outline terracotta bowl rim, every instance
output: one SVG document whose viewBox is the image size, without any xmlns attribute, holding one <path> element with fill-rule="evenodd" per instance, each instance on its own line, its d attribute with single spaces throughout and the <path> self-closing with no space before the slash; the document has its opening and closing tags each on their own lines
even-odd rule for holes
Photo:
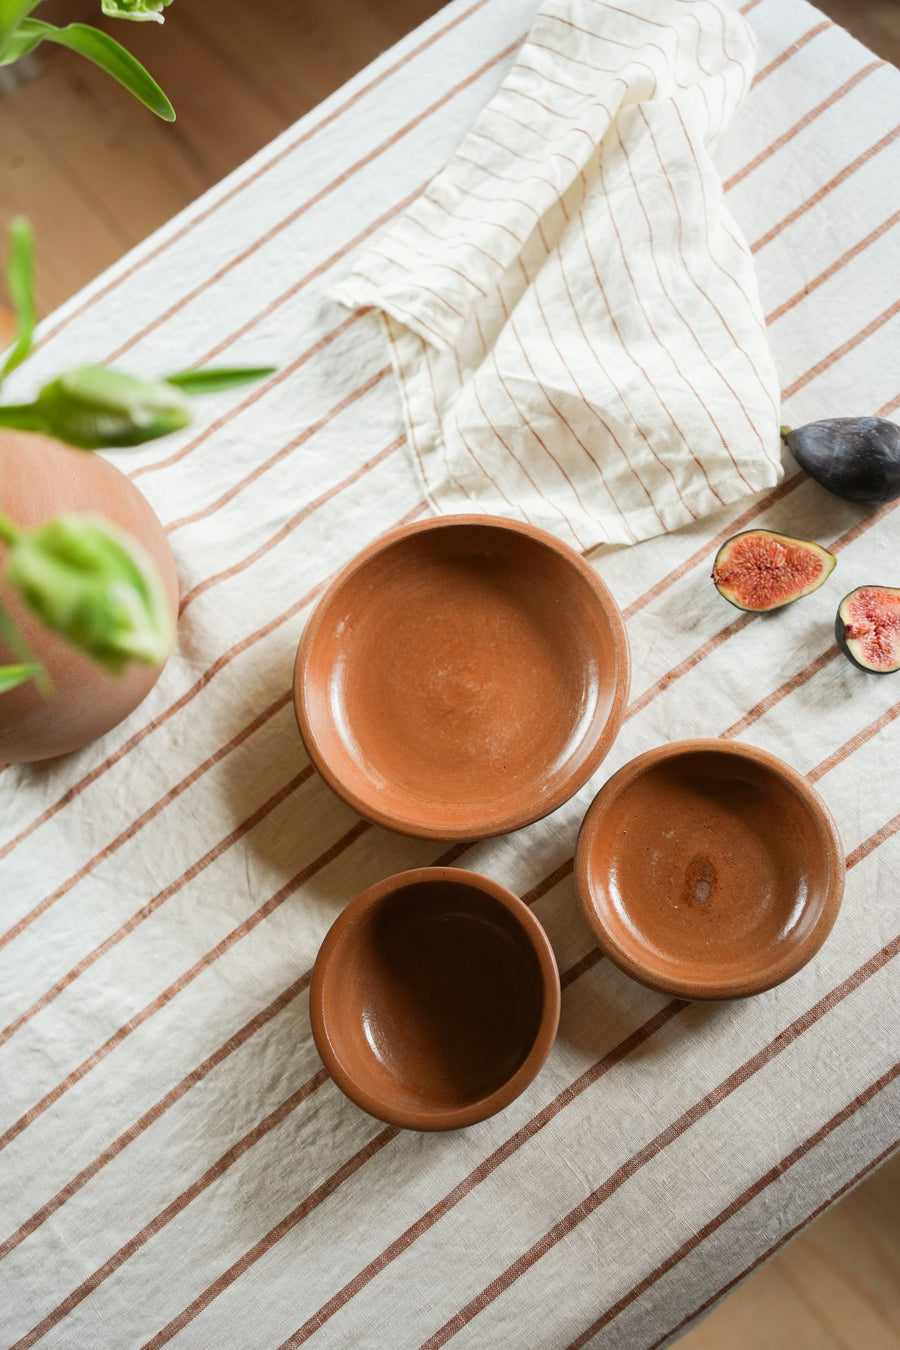
<svg viewBox="0 0 900 1350">
<path fill-rule="evenodd" d="M 590 564 L 568 544 L 546 531 L 517 520 L 487 514 L 473 513 L 438 516 L 398 526 L 379 536 L 351 559 L 336 575 L 319 598 L 300 638 L 294 668 L 292 694 L 296 719 L 304 745 L 315 768 L 332 789 L 357 812 L 371 822 L 407 836 L 450 841 L 470 841 L 512 832 L 547 816 L 564 804 L 587 782 L 608 753 L 623 723 L 630 686 L 631 672 L 630 648 L 622 614 L 610 589 Z M 523 535 L 554 551 L 585 579 L 609 622 L 616 659 L 612 701 L 601 734 L 576 771 L 560 775 L 555 789 L 535 807 L 486 815 L 483 819 L 462 825 L 418 820 L 388 811 L 347 784 L 321 748 L 306 700 L 306 671 L 332 601 L 352 577 L 378 555 L 409 538 L 424 532 L 462 526 L 476 526 Z"/>
<path fill-rule="evenodd" d="M 369 1114 L 389 1124 L 418 1131 L 443 1131 L 471 1126 L 501 1111 L 520 1095 L 540 1071 L 556 1038 L 561 1008 L 561 986 L 557 962 L 548 935 L 529 907 L 507 887 L 481 874 L 453 867 L 432 866 L 409 869 L 378 881 L 351 900 L 334 921 L 322 943 L 314 963 L 309 995 L 311 1027 L 316 1048 L 332 1080 L 349 1099 Z M 460 884 L 498 900 L 520 925 L 538 959 L 543 995 L 543 1007 L 537 1034 L 525 1059 L 502 1085 L 478 1100 L 459 1107 L 408 1109 L 395 1107 L 348 1072 L 334 1045 L 329 1028 L 332 1020 L 327 1010 L 328 975 L 359 920 L 390 897 L 412 885 L 428 881 Z"/>
<path fill-rule="evenodd" d="M 836 921 L 843 895 L 845 880 L 844 852 L 838 829 L 826 803 L 805 776 L 778 756 L 751 744 L 712 737 L 687 739 L 661 744 L 628 761 L 604 784 L 591 803 L 582 822 L 576 846 L 574 876 L 578 903 L 585 921 L 601 950 L 614 964 L 637 981 L 660 992 L 691 1000 L 722 1000 L 753 995 L 774 987 L 798 972 L 820 949 Z M 665 762 L 699 753 L 711 753 L 756 765 L 768 771 L 803 801 L 815 826 L 828 869 L 828 880 L 815 923 L 791 951 L 765 966 L 755 966 L 744 977 L 726 980 L 673 978 L 656 968 L 650 959 L 640 961 L 622 947 L 604 922 L 596 901 L 591 860 L 593 846 L 609 805 L 644 772 Z"/>
</svg>

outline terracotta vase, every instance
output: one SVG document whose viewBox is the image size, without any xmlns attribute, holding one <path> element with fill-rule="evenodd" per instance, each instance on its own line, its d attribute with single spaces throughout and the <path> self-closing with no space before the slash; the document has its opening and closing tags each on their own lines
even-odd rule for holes
<svg viewBox="0 0 900 1350">
<path fill-rule="evenodd" d="M 121 677 L 113 676 L 45 628 L 1 579 L 0 604 L 12 615 L 28 645 L 49 672 L 55 692 L 45 697 L 31 680 L 0 696 L 0 764 L 41 760 L 74 751 L 112 729 L 135 709 L 157 681 L 162 669 L 131 662 Z M 173 613 L 177 617 L 178 589 L 174 560 L 163 527 L 146 499 L 124 474 L 98 455 L 70 449 L 37 435 L 2 432 L 0 436 L 0 509 L 18 525 L 34 527 L 65 511 L 100 515 L 139 541 L 154 561 L 166 586 Z M 0 664 L 13 663 L 18 659 L 0 639 Z M 5 548 L 0 544 L 0 571 L 5 563 Z"/>
</svg>

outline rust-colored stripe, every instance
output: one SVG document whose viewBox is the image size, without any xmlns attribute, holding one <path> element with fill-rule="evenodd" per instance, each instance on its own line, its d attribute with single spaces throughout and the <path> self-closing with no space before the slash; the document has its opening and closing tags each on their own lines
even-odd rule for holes
<svg viewBox="0 0 900 1350">
<path fill-rule="evenodd" d="M 339 119 L 352 107 L 454 28 L 463 23 L 486 4 L 488 0 L 477 0 L 474 4 L 436 31 L 348 98 L 314 126 L 284 147 L 253 172 L 205 209 L 194 216 L 155 247 L 133 263 L 107 285 L 90 296 L 77 307 L 72 309 L 56 326 L 43 333 L 39 345 L 43 345 L 65 328 L 71 322 L 197 227 L 329 125 Z"/>
<path fill-rule="evenodd" d="M 354 389 L 329 410 L 266 460 L 259 464 L 243 478 L 233 483 L 229 489 L 213 502 L 189 515 L 180 518 L 166 525 L 166 529 L 169 534 L 208 517 L 218 511 L 248 486 L 314 436 L 344 411 L 362 398 L 391 374 L 391 366 L 385 366 L 373 374 L 361 385 Z"/>
<path fill-rule="evenodd" d="M 785 401 L 825 371 L 875 332 L 893 317 L 900 309 L 900 299 L 898 299 L 856 334 L 830 353 L 783 390 L 782 396 Z"/>
<path fill-rule="evenodd" d="M 196 360 L 196 364 L 200 366 L 213 362 L 223 351 L 232 346 L 243 336 L 272 316 L 276 311 L 316 279 L 324 274 L 376 231 L 408 207 L 420 196 L 425 184 L 421 184 L 401 201 L 395 203 L 378 218 L 370 222 L 354 237 L 275 297 L 237 329 L 232 331 Z"/>
<path fill-rule="evenodd" d="M 0 860 L 77 797 L 161 725 L 190 702 L 225 667 L 256 643 L 262 640 L 313 602 L 339 572 L 337 568 L 281 614 L 221 654 L 186 692 L 131 737 L 115 752 L 76 783 L 0 849 Z M 388 528 L 396 528 L 417 516 L 426 505 L 423 501 Z"/>
<path fill-rule="evenodd" d="M 878 59 L 863 67 L 766 147 L 750 161 L 723 183 L 723 191 L 729 191 L 813 122 L 822 114 L 844 97 L 871 74 L 889 64 L 886 60 Z"/>
<path fill-rule="evenodd" d="M 899 1140 L 891 1144 L 823 1202 L 805 1219 L 783 1234 L 781 1238 L 711 1297 L 651 1346 L 648 1350 L 659 1350 L 675 1336 L 704 1313 L 789 1242 L 886 1161 L 898 1149 Z"/>
<path fill-rule="evenodd" d="M 574 869 L 574 857 L 569 857 L 562 862 L 543 879 L 522 896 L 523 901 L 530 907 L 567 877 L 571 875 Z"/>
<path fill-rule="evenodd" d="M 489 59 L 365 155 L 335 177 L 324 187 L 257 238 L 248 246 L 196 286 L 179 297 L 177 301 L 135 333 L 106 358 L 109 363 L 114 362 L 149 334 L 159 328 L 187 305 L 213 286 L 231 271 L 256 253 L 313 208 L 393 147 L 467 88 L 474 84 L 519 47 L 524 39 L 522 35 Z"/>
<path fill-rule="evenodd" d="M 900 813 L 898 813 L 875 833 L 852 850 L 846 857 L 846 867 L 849 869 L 865 859 L 881 844 L 896 834 L 900 828 Z"/>
<path fill-rule="evenodd" d="M 0 950 L 73 888 L 97 866 L 108 858 L 174 801 L 206 772 L 268 721 L 290 702 L 292 692 L 286 691 L 227 742 L 164 794 L 151 806 L 132 821 L 130 825 L 94 855 L 71 876 L 43 898 L 37 905 L 0 936 Z M 0 1040 L 1 1045 L 7 1033 L 1 1032 Z"/>
<path fill-rule="evenodd" d="M 900 509 L 900 499 L 886 503 L 863 518 L 831 543 L 830 551 L 834 553 L 839 552 L 862 536 L 895 510 Z"/>
<path fill-rule="evenodd" d="M 747 14 L 761 2 L 761 0 L 748 0 L 748 2 L 741 6 L 739 12 L 743 15 Z"/>
<path fill-rule="evenodd" d="M 829 279 L 895 225 L 900 218 L 900 209 L 897 211 L 868 235 L 843 254 L 831 265 L 805 284 L 801 289 L 766 316 L 766 324 L 770 325 Z"/>
<path fill-rule="evenodd" d="M 751 613 L 746 613 L 715 634 L 681 662 L 666 673 L 630 704 L 625 713 L 626 720 L 633 717 L 673 683 L 695 667 L 712 652 L 733 636 L 748 626 L 757 616 Z"/>
<path fill-rule="evenodd" d="M 340 1185 L 395 1138 L 400 1131 L 395 1127 L 390 1126 L 384 1129 L 281 1220 L 277 1226 L 222 1275 L 216 1283 L 215 1297 L 235 1281 L 278 1240 L 304 1219 L 320 1204 L 338 1189 Z M 166 1344 L 212 1300 L 203 1294 L 143 1346 L 141 1350 L 157 1350 Z"/>
<path fill-rule="evenodd" d="M 690 655 L 663 676 L 628 707 L 625 716 L 629 718 L 641 710 L 661 692 L 693 668 L 724 641 L 735 635 L 756 618 L 758 614 L 747 612 L 727 627 L 715 634 Z M 811 664 L 763 699 L 740 720 L 722 734 L 727 737 L 739 734 L 795 688 L 801 685 L 838 654 L 837 647 L 831 647 L 814 660 Z M 830 551 L 836 553 L 857 539 L 900 505 L 898 500 L 887 503 L 846 531 L 830 544 Z"/>
<path fill-rule="evenodd" d="M 755 75 L 751 87 L 755 87 L 822 32 L 837 26 L 832 20 L 826 19 L 813 27 L 778 55 Z"/>
<path fill-rule="evenodd" d="M 832 990 L 702 1098 L 688 1109 L 618 1168 L 602 1185 L 594 1189 L 575 1207 L 423 1343 L 421 1350 L 437 1350 L 472 1321 L 555 1246 L 572 1232 L 626 1182 L 796 1040 L 847 996 L 900 953 L 899 935 L 838 986 Z M 300 1343 L 290 1340 L 281 1350 Z"/>
<path fill-rule="evenodd" d="M 316 498 L 309 502 L 251 554 L 221 571 L 205 578 L 184 595 L 180 603 L 179 616 L 183 615 L 185 610 L 197 597 L 218 584 L 239 574 L 254 564 L 289 536 L 303 521 L 329 501 L 364 477 L 393 454 L 406 440 L 405 434 L 401 434 L 347 477 L 327 489 Z"/>
<path fill-rule="evenodd" d="M 750 246 L 751 253 L 755 253 L 764 247 L 799 218 L 820 203 L 824 198 L 841 185 L 874 157 L 895 141 L 900 132 L 900 124 L 874 143 L 819 188 L 808 198 L 773 226 Z"/>
<path fill-rule="evenodd" d="M 0 1047 L 4 1044 L 24 1025 L 52 1002 L 81 975 L 129 935 L 164 904 L 210 866 L 313 776 L 314 768 L 308 764 L 169 884 L 156 894 L 100 943 L 86 954 L 29 1007 L 0 1032 Z M 33 910 L 27 919 L 31 923 L 37 915 Z M 54 898 L 66 892 L 62 887 Z M 86 869 L 73 880 L 80 880 Z M 6 940 L 15 933 L 11 929 Z M 109 856 L 110 849 L 100 856 Z"/>
<path fill-rule="evenodd" d="M 53 1089 L 42 1098 L 0 1136 L 0 1149 L 4 1148 L 98 1064 L 156 1012 L 167 1004 L 209 966 L 256 927 L 271 913 L 310 879 L 336 858 L 369 828 L 368 822 L 360 821 L 314 860 L 305 866 L 240 924 L 131 1018 Z"/>
<path fill-rule="evenodd" d="M 308 970 L 253 1016 L 210 1055 L 193 1069 L 99 1154 L 94 1159 L 0 1244 L 0 1261 L 38 1228 L 69 1199 L 192 1088 L 307 989 L 311 978 L 311 970 Z"/>
<path fill-rule="evenodd" d="M 839 649 L 833 644 L 809 664 L 761 700 L 742 717 L 720 734 L 722 738 L 733 738 L 742 734 L 754 723 L 790 694 L 805 684 L 840 655 Z"/>
<path fill-rule="evenodd" d="M 594 1336 L 607 1326 L 660 1279 L 694 1251 L 710 1236 L 771 1185 L 777 1182 L 799 1161 L 900 1076 L 900 1063 L 897 1063 L 842 1108 L 818 1129 L 736 1197 L 711 1220 L 699 1229 L 674 1252 L 608 1309 L 568 1346 L 566 1350 L 582 1350 Z M 897 1146 L 895 1141 L 881 1156 L 887 1156 Z M 793 1232 L 811 1222 L 811 1216 Z M 834 1196 L 817 1213 L 833 1202 Z M 875 1165 L 869 1164 L 863 1174 Z"/>
<path fill-rule="evenodd" d="M 245 398 L 206 427 L 195 437 L 186 444 L 162 460 L 142 465 L 129 472 L 128 476 L 134 481 L 148 473 L 171 467 L 182 460 L 196 448 L 302 368 L 307 362 L 341 336 L 362 317 L 363 311 L 359 310 L 352 313 L 335 328 L 321 337 L 294 360 L 259 385 Z"/>
<path fill-rule="evenodd" d="M 585 1073 L 577 1080 L 566 1089 L 551 1103 L 526 1126 L 520 1131 L 496 1152 L 477 1169 L 450 1194 L 457 1197 L 451 1201 L 454 1204 L 477 1184 L 492 1170 L 512 1152 L 523 1142 L 544 1125 L 547 1119 L 551 1118 L 550 1111 L 554 1115 L 561 1110 L 581 1091 L 591 1083 L 600 1072 L 606 1072 L 614 1062 L 618 1062 L 619 1060 L 633 1049 L 637 1039 L 637 1044 L 641 1044 L 644 1039 L 661 1025 L 687 1005 L 677 1000 L 673 1000 L 673 1002 L 668 1004 L 659 1012 L 639 1029 L 624 1040 L 606 1056 Z M 261 1138 L 263 1134 L 282 1118 L 286 1112 L 282 1105 L 276 1111 L 271 1113 L 266 1119 L 257 1126 L 244 1138 L 243 1145 L 238 1145 L 234 1147 L 210 1168 L 206 1172 L 201 1179 L 180 1196 L 155 1219 L 134 1238 L 129 1242 L 112 1257 L 87 1281 L 66 1300 L 55 1309 L 58 1315 L 54 1317 L 53 1313 L 50 1315 L 54 1320 L 53 1324 L 62 1318 L 70 1308 L 89 1292 L 99 1284 L 110 1273 L 121 1265 L 140 1246 L 153 1234 L 157 1232 L 166 1223 L 177 1214 L 183 1210 L 198 1193 L 214 1180 L 216 1180 L 233 1161 L 250 1146 Z M 153 1343 L 162 1344 L 184 1326 L 204 1307 L 237 1278 L 239 1274 L 262 1255 L 291 1227 L 308 1213 L 310 1208 L 303 1203 L 275 1228 L 261 1240 L 250 1252 L 245 1254 L 240 1261 L 227 1270 L 217 1283 L 211 1286 L 196 1300 L 180 1315 L 175 1319 L 159 1334 L 165 1339 Z M 420 1220 L 409 1229 L 392 1247 L 397 1247 L 396 1255 L 412 1243 L 420 1231 L 424 1231 L 445 1214 L 452 1205 L 447 1202 L 452 1197 L 445 1197 L 444 1201 L 440 1201 L 439 1206 L 437 1206 Z M 529 892 L 526 898 L 531 903 L 541 895 L 560 882 L 571 870 L 572 860 L 565 860 L 540 883 Z M 593 952 L 588 954 L 566 973 L 564 977 L 564 984 L 567 985 L 574 979 L 592 967 L 599 960 L 600 952 Z M 347 1169 L 356 1170 L 356 1165 L 359 1165 L 359 1153 L 356 1156 L 344 1164 L 342 1168 L 324 1183 L 326 1189 L 325 1193 L 332 1193 L 331 1185 L 333 1180 Z M 451 847 L 445 855 L 436 861 L 447 863 L 454 861 L 460 854 L 466 850 L 468 845 L 464 844 L 458 844 Z M 361 1282 L 368 1282 L 368 1278 L 371 1278 L 373 1273 L 378 1273 L 386 1263 L 385 1254 L 382 1254 L 367 1270 L 369 1277 Z M 290 1341 L 285 1343 L 285 1345 L 300 1345 L 303 1339 L 309 1338 L 304 1333 L 305 1328 L 300 1328 L 295 1337 L 291 1336 Z M 304 1325 L 309 1328 L 308 1334 L 310 1334 L 322 1324 L 322 1320 L 326 1320 L 321 1316 L 323 1309 L 320 1309 L 320 1313 L 313 1320 L 315 1326 L 310 1326 L 310 1323 Z M 349 1287 L 345 1287 L 336 1297 L 343 1296 L 340 1306 L 351 1297 L 353 1292 L 356 1292 L 356 1288 L 351 1292 L 348 1292 Z M 838 999 L 830 996 L 822 1002 L 827 1002 L 829 1007 L 834 1006 L 844 994 L 840 994 Z M 879 953 L 886 958 L 880 964 L 885 964 L 889 957 L 889 948 L 891 948 L 891 943 Z M 854 980 L 858 982 L 854 987 L 863 982 L 858 971 L 855 975 L 850 977 L 850 981 L 845 981 L 845 985 Z M 33 1218 L 27 1231 L 34 1231 L 34 1227 L 38 1226 L 39 1222 L 44 1222 L 39 1218 L 37 1223 Z M 367 1272 L 360 1272 L 360 1276 L 356 1277 L 357 1280 L 350 1282 L 356 1286 L 362 1277 Z M 865 972 L 866 967 L 871 967 L 878 957 L 873 957 L 871 961 L 863 968 Z M 128 1131 L 127 1135 L 119 1138 L 134 1138 L 134 1131 Z M 94 1168 L 90 1169 L 85 1169 L 91 1174 L 99 1168 Z M 900 938 L 896 938 L 895 947 L 900 945 Z M 336 1307 L 327 1313 L 330 1317 L 333 1311 L 337 1311 Z M 308 980 L 309 971 L 307 976 L 302 977 L 302 980 Z M 64 1192 L 60 1192 L 64 1200 L 66 1196 Z M 288 1222 L 294 1214 L 293 1222 Z M 278 997 L 282 999 L 286 996 L 282 995 Z M 838 990 L 843 990 L 843 984 Z M 398 1133 L 398 1131 L 393 1131 L 393 1134 Z M 83 1179 L 80 1184 L 85 1184 Z M 389 1260 L 393 1260 L 392 1254 Z M 301 1339 L 296 1338 L 301 1335 Z M 115 1152 L 119 1152 L 118 1148 Z M 62 1203 L 61 1199 L 58 1203 Z M 838 991 L 833 991 L 833 994 Z"/>
<path fill-rule="evenodd" d="M 648 1040 L 688 1005 L 676 1000 L 666 1004 L 644 1023 L 596 1062 L 568 1087 L 551 1100 L 536 1116 L 489 1155 L 450 1192 L 433 1206 L 342 1288 L 288 1339 L 278 1350 L 291 1350 L 304 1343 L 378 1274 L 466 1197 L 469 1193 L 583 1092 Z M 221 1291 L 214 1285 L 202 1295 L 204 1307 L 211 1300 L 207 1295 L 214 1289 L 213 1298 Z M 264 1238 L 265 1246 L 259 1252 L 259 1256 L 273 1244 Z"/>
<path fill-rule="evenodd" d="M 329 1080 L 326 1070 L 321 1069 L 253 1127 L 223 1154 L 196 1180 L 176 1197 L 148 1223 L 53 1309 L 18 1345 L 25 1347 L 31 1345 L 61 1320 L 204 1191 L 224 1174 L 228 1168 Z M 298 1222 L 372 1155 L 370 1141 L 312 1193 L 318 1197 L 312 1204 L 309 1197 L 288 1216 Z M 392 1128 L 378 1136 L 383 1145 L 391 1141 L 400 1131 Z M 193 1304 L 176 1321 L 181 1327 L 188 1312 L 191 1319 L 199 1309 Z M 456 845 L 448 853 L 456 857 L 469 845 Z M 259 1254 L 268 1249 L 272 1236 L 271 1232 L 263 1240 Z M 227 1274 L 226 1286 L 241 1273 L 233 1268 Z M 171 1323 L 159 1336 L 174 1334 Z M 250 1264 L 246 1254 L 237 1265 Z M 287 1220 L 282 1220 L 277 1229 L 281 1231 Z M 310 978 L 307 971 L 303 987 Z"/>
<path fill-rule="evenodd" d="M 603 955 L 598 948 L 593 948 L 582 958 L 560 976 L 561 988 L 565 989 L 578 978 L 596 965 L 603 959 Z"/>
<path fill-rule="evenodd" d="M 44 1317 L 33 1329 L 15 1343 L 13 1350 L 27 1350 L 69 1314 L 102 1283 L 214 1182 L 264 1135 L 307 1099 L 328 1079 L 327 1071 L 321 1067 L 317 1072 L 230 1148 L 190 1186 L 178 1196 Z"/>
<path fill-rule="evenodd" d="M 900 406 L 900 395 L 897 395 L 881 407 L 876 412 L 877 416 L 886 418 Z"/>
<path fill-rule="evenodd" d="M 806 777 L 815 782 L 842 762 L 876 735 L 900 715 L 900 701 L 899 701 L 853 737 L 836 751 L 806 773 Z"/>
<path fill-rule="evenodd" d="M 105 1166 L 183 1096 L 296 998 L 308 988 L 312 972 L 310 968 L 231 1036 L 215 1051 L 184 1077 L 36 1212 L 0 1245 L 0 1260 L 36 1229 Z M 530 906 L 572 872 L 574 859 L 568 858 L 523 897 Z M 452 866 L 473 844 L 463 842 L 452 845 L 433 861 L 432 866 Z M 598 959 L 600 955 L 595 949 L 592 961 L 584 961 L 567 973 L 569 983 Z"/>
</svg>

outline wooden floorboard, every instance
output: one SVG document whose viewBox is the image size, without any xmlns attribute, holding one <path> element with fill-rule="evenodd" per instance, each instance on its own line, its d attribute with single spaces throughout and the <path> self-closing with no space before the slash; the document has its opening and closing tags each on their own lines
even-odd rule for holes
<svg viewBox="0 0 900 1350">
<path fill-rule="evenodd" d="M 158 121 L 100 72 L 70 52 L 42 49 L 40 76 L 0 100 L 0 231 L 14 214 L 26 214 L 36 226 L 40 257 L 39 308 L 45 315 L 296 120 L 440 7 L 436 0 L 269 0 L 257 6 L 234 0 L 174 0 L 164 25 L 105 23 L 146 64 L 172 99 L 179 117 L 173 127 Z M 765 1265 L 679 1342 L 679 1350 L 900 1350 L 900 1156 L 889 1163 Z M 820 0 L 819 7 L 886 59 L 900 66 L 900 4 L 895 0 Z M 76 17 L 96 22 L 97 0 L 48 0 L 39 17 L 59 22 Z M 0 348 L 10 317 L 0 304 Z"/>
</svg>

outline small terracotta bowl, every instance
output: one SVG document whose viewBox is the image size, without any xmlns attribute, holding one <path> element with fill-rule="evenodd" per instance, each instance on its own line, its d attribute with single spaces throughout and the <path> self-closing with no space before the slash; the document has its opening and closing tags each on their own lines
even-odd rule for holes
<svg viewBox="0 0 900 1350">
<path fill-rule="evenodd" d="M 614 599 L 594 571 L 578 554 L 550 535 L 517 522 L 486 516 L 457 516 L 426 520 L 388 533 L 358 555 L 327 590 L 307 624 L 297 653 L 293 697 L 300 731 L 312 761 L 331 787 L 365 818 L 403 833 L 438 839 L 476 839 L 514 830 L 555 810 L 589 778 L 607 752 L 621 724 L 628 692 L 630 663 L 624 626 Z"/>
<path fill-rule="evenodd" d="M 415 1130 L 446 1130 L 467 1126 L 491 1116 L 511 1103 L 535 1077 L 554 1042 L 560 1013 L 560 982 L 553 950 L 541 925 L 523 902 L 495 881 L 462 869 L 435 867 L 408 871 L 380 881 L 352 901 L 332 925 L 318 953 L 311 982 L 310 1011 L 315 1044 L 332 1079 L 353 1102 L 380 1120 Z"/>
<path fill-rule="evenodd" d="M 724 999 L 759 993 L 794 975 L 820 948 L 836 919 L 844 887 L 844 857 L 836 827 L 823 801 L 802 775 L 776 757 L 749 745 L 710 738 L 666 744 L 636 758 L 611 777 L 591 804 L 579 834 L 575 867 L 576 890 L 581 910 L 598 945 L 623 971 L 653 988 L 689 999 Z"/>
</svg>

